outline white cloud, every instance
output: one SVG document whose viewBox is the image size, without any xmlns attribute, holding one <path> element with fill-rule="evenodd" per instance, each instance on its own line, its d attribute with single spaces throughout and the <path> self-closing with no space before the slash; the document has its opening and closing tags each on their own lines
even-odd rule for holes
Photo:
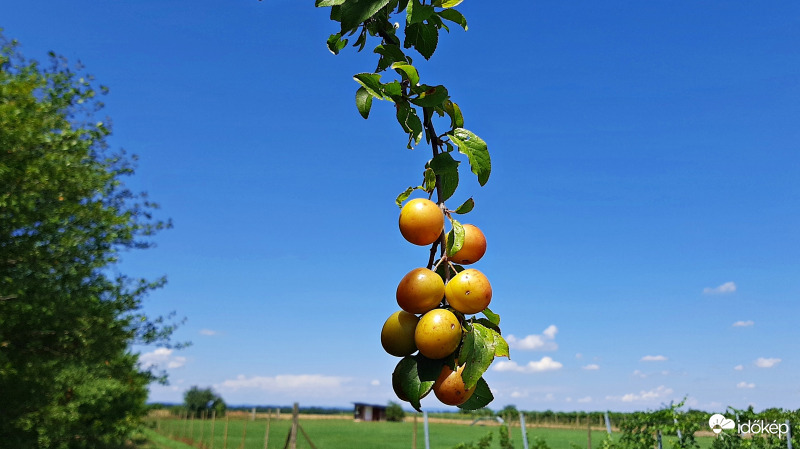
<svg viewBox="0 0 800 449">
<path fill-rule="evenodd" d="M 208 329 L 202 329 L 198 332 L 202 335 L 207 336 L 214 336 L 219 334 L 219 332 L 214 330 Z"/>
<path fill-rule="evenodd" d="M 646 355 L 639 360 L 648 362 L 655 361 L 664 361 L 668 360 L 668 358 L 662 355 L 655 355 L 657 356 L 650 355 Z"/>
<path fill-rule="evenodd" d="M 765 358 L 761 357 L 763 358 L 759 358 L 754 362 L 757 367 L 764 368 L 771 368 L 773 367 L 782 361 L 782 359 L 778 358 Z"/>
<path fill-rule="evenodd" d="M 585 396 L 587 397 L 580 398 L 576 401 L 579 403 L 588 403 L 592 402 L 592 397 L 590 396 Z"/>
<path fill-rule="evenodd" d="M 242 389 L 273 391 L 284 391 L 288 390 L 303 391 L 323 389 L 339 389 L 350 379 L 348 378 L 315 374 L 302 374 L 300 375 L 279 375 L 271 377 L 263 376 L 257 376 L 247 377 L 243 375 L 239 375 L 234 379 L 229 379 L 216 386 L 220 391 L 234 391 Z"/>
<path fill-rule="evenodd" d="M 373 379 L 370 383 L 370 385 L 375 386 L 380 386 L 381 383 L 380 382 L 378 379 Z"/>
<path fill-rule="evenodd" d="M 754 321 L 750 320 L 746 320 L 748 321 L 738 321 L 734 322 L 732 326 L 735 327 L 750 327 L 754 325 Z"/>
<path fill-rule="evenodd" d="M 140 354 L 139 359 L 139 364 L 144 369 L 156 368 L 161 369 L 172 369 L 179 368 L 185 365 L 187 358 L 182 356 L 173 356 L 174 350 L 166 348 L 158 348 L 153 351 L 146 353 Z"/>
<path fill-rule="evenodd" d="M 583 366 L 582 369 L 587 370 L 598 370 L 600 369 L 599 365 L 595 364 L 588 364 L 590 365 Z"/>
<path fill-rule="evenodd" d="M 735 366 L 734 369 L 734 370 L 738 371 L 742 371 L 744 368 L 744 366 L 740 364 L 740 365 Z"/>
<path fill-rule="evenodd" d="M 662 385 L 652 390 L 646 391 L 643 390 L 638 393 L 629 393 L 622 396 L 607 396 L 606 399 L 611 400 L 616 400 L 624 402 L 635 402 L 655 400 L 672 394 L 673 390 Z"/>
<path fill-rule="evenodd" d="M 583 354 L 581 353 L 576 353 L 575 358 L 577 359 L 581 359 L 583 358 Z"/>
<path fill-rule="evenodd" d="M 493 369 L 496 371 L 502 371 L 528 373 L 533 373 L 557 370 L 562 368 L 563 364 L 554 360 L 550 357 L 544 357 L 538 361 L 531 361 L 527 364 L 523 366 L 518 365 L 517 362 L 505 360 L 497 362 Z"/>
<path fill-rule="evenodd" d="M 531 334 L 521 339 L 517 338 L 513 335 L 509 335 L 506 339 L 510 348 L 514 349 L 523 350 L 554 351 L 558 349 L 558 344 L 554 341 L 558 330 L 555 325 L 551 325 L 543 331 L 541 335 L 537 334 Z"/>
<path fill-rule="evenodd" d="M 642 378 L 646 378 L 647 376 L 646 374 L 641 371 L 637 369 L 633 373 L 634 376 Z"/>
<path fill-rule="evenodd" d="M 735 282 L 727 282 L 719 286 L 713 288 L 707 287 L 703 289 L 703 293 L 712 295 L 717 294 L 722 294 L 731 293 L 735 292 L 737 288 Z"/>
<path fill-rule="evenodd" d="M 737 384 L 736 387 L 742 389 L 751 389 L 755 388 L 755 384 L 753 383 L 749 383 L 742 381 Z"/>
</svg>

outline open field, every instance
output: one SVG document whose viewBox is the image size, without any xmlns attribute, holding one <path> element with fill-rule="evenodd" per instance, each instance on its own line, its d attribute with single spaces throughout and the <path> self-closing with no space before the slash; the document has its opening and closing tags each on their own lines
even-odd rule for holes
<svg viewBox="0 0 800 449">
<path fill-rule="evenodd" d="M 318 449 L 412 449 L 414 429 L 413 421 L 400 423 L 382 422 L 355 422 L 351 419 L 310 419 L 301 415 L 300 425 Z M 488 433 L 493 433 L 491 449 L 499 449 L 499 427 L 441 422 L 429 422 L 431 449 L 450 449 L 460 443 L 475 442 Z M 227 421 L 228 448 L 263 449 L 267 420 L 262 418 L 252 422 L 245 419 L 231 419 Z M 161 435 L 171 435 L 175 438 L 191 439 L 198 443 L 202 440 L 206 448 L 212 448 L 212 421 L 184 421 L 176 419 L 161 419 L 153 422 Z M 535 437 L 544 440 L 551 449 L 582 449 L 587 447 L 587 430 L 575 429 L 533 427 L 527 428 L 530 444 Z M 291 425 L 291 420 L 272 420 L 270 421 L 269 448 L 283 448 Z M 215 422 L 213 448 L 223 449 L 226 420 L 220 419 Z M 511 428 L 511 437 L 515 448 L 523 448 L 519 425 Z M 592 447 L 597 448 L 606 436 L 605 430 L 592 430 Z M 423 422 L 420 416 L 417 426 L 417 448 L 424 448 Z M 710 448 L 712 437 L 699 437 L 698 441 L 703 449 Z M 298 437 L 298 447 L 303 449 L 311 447 L 300 433 Z M 665 447 L 670 447 L 669 438 L 665 438 Z"/>
</svg>

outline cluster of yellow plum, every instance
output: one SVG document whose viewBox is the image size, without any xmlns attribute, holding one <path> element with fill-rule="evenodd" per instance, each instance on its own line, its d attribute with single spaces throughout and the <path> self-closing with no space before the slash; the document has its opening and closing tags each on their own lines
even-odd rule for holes
<svg viewBox="0 0 800 449">
<path fill-rule="evenodd" d="M 480 313 L 487 308 L 492 298 L 492 288 L 486 276 L 476 269 L 465 269 L 457 273 L 451 264 L 466 265 L 474 263 L 481 259 L 486 250 L 486 238 L 479 228 L 465 223 L 463 244 L 461 248 L 449 257 L 445 253 L 439 263 L 447 274 L 442 275 L 428 268 L 415 268 L 403 277 L 397 287 L 396 297 L 400 310 L 391 315 L 385 323 L 381 333 L 381 342 L 386 352 L 396 357 L 405 357 L 417 352 L 429 359 L 444 359 L 450 357 L 459 347 L 463 338 L 462 323 L 465 315 Z M 427 199 L 412 199 L 402 208 L 399 219 L 399 228 L 404 238 L 411 243 L 420 246 L 431 245 L 438 241 L 444 245 L 448 235 L 443 236 L 445 219 L 443 210 L 439 205 Z M 461 374 L 464 366 L 457 363 L 455 371 L 446 362 L 433 387 L 434 393 L 441 402 L 448 405 L 461 405 L 472 395 L 474 388 L 466 389 Z M 402 394 L 395 384 L 395 390 L 401 400 Z"/>
</svg>

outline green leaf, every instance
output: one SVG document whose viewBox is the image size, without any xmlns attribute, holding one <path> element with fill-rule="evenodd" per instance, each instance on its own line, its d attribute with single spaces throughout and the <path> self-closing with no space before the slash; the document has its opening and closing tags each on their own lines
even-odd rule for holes
<svg viewBox="0 0 800 449">
<path fill-rule="evenodd" d="M 364 119 L 368 118 L 372 103 L 373 97 L 365 87 L 362 86 L 357 89 L 356 96 L 356 105 L 358 110 L 360 114 Z"/>
<path fill-rule="evenodd" d="M 383 91 L 385 96 L 394 99 L 398 99 L 398 97 L 402 98 L 402 87 L 399 81 L 394 81 L 383 85 Z"/>
<path fill-rule="evenodd" d="M 437 6 L 445 8 L 451 8 L 456 6 L 463 2 L 463 0 L 437 0 L 435 1 L 434 2 L 434 6 Z"/>
<path fill-rule="evenodd" d="M 459 214 L 465 214 L 473 210 L 474 206 L 474 202 L 473 198 L 470 198 L 467 200 L 460 206 L 454 211 L 454 213 Z"/>
<path fill-rule="evenodd" d="M 396 12 L 399 13 L 406 9 L 409 2 L 409 0 L 400 0 L 398 3 L 398 4 Z"/>
<path fill-rule="evenodd" d="M 407 200 L 411 193 L 415 190 L 419 189 L 423 189 L 422 186 L 412 186 L 410 187 L 409 187 L 396 198 L 396 203 L 399 208 L 402 208 L 402 203 Z"/>
<path fill-rule="evenodd" d="M 451 125 L 452 129 L 464 127 L 464 122 L 462 112 L 457 104 L 449 100 L 448 100 L 443 103 L 443 108 L 446 113 L 450 116 L 451 120 Z"/>
<path fill-rule="evenodd" d="M 445 9 L 437 14 L 443 19 L 448 20 L 457 24 L 461 26 L 465 31 L 468 29 L 467 24 L 466 18 L 458 11 L 454 9 Z"/>
<path fill-rule="evenodd" d="M 467 401 L 457 407 L 463 410 L 477 410 L 485 407 L 492 402 L 494 398 L 487 382 L 482 378 L 480 378 L 477 383 L 474 392 Z"/>
<path fill-rule="evenodd" d="M 420 141 L 423 134 L 423 125 L 414 108 L 409 103 L 401 102 L 397 102 L 397 119 L 404 131 L 409 134 L 409 138 L 408 149 L 412 148 L 412 142 L 417 145 Z"/>
<path fill-rule="evenodd" d="M 397 365 L 392 375 L 392 384 L 397 386 L 415 410 L 421 411 L 420 399 L 429 393 L 442 368 L 441 362 L 434 361 L 426 358 L 418 354 L 414 356 L 405 356 Z"/>
<path fill-rule="evenodd" d="M 434 171 L 429 167 L 427 167 L 424 173 L 424 181 L 423 185 L 426 192 L 431 193 L 435 190 L 436 186 L 436 175 Z"/>
<path fill-rule="evenodd" d="M 488 307 L 482 312 L 490 322 L 497 326 L 499 326 L 500 322 L 500 315 L 496 314 L 493 312 Z"/>
<path fill-rule="evenodd" d="M 457 128 L 448 134 L 450 138 L 458 147 L 458 151 L 467 156 L 469 160 L 472 172 L 477 175 L 479 183 L 482 186 L 486 184 L 490 175 L 491 169 L 491 162 L 487 146 L 485 142 L 472 132 L 462 128 Z"/>
<path fill-rule="evenodd" d="M 347 0 L 316 0 L 315 2 L 315 6 L 318 7 L 327 7 L 344 4 L 343 3 Z"/>
<path fill-rule="evenodd" d="M 510 359 L 510 354 L 509 347 L 507 341 L 498 333 L 494 336 L 496 342 L 495 357 L 506 357 Z"/>
<path fill-rule="evenodd" d="M 462 224 L 456 220 L 451 218 L 452 229 L 448 232 L 447 237 L 447 254 L 449 258 L 463 247 L 465 233 Z"/>
<path fill-rule="evenodd" d="M 341 33 L 332 34 L 328 39 L 327 42 L 328 49 L 336 56 L 348 43 L 348 39 L 342 39 Z"/>
<path fill-rule="evenodd" d="M 377 13 L 382 8 L 388 4 L 391 0 L 347 0 L 341 4 L 341 29 L 343 34 L 348 31 L 355 29 L 368 19 Z"/>
<path fill-rule="evenodd" d="M 384 99 L 383 90 L 383 85 L 380 81 L 381 75 L 373 73 L 360 73 L 355 75 L 354 74 L 354 79 L 360 84 L 373 96 L 379 99 Z"/>
<path fill-rule="evenodd" d="M 475 323 L 478 323 L 486 327 L 491 330 L 496 331 L 499 335 L 500 330 L 499 327 L 486 318 L 479 318 L 475 320 Z"/>
<path fill-rule="evenodd" d="M 413 47 L 426 59 L 430 59 L 438 44 L 438 30 L 433 24 L 427 23 L 417 23 L 407 26 L 404 44 L 405 49 Z"/>
<path fill-rule="evenodd" d="M 417 69 L 413 65 L 403 62 L 395 62 L 390 66 L 394 69 L 405 79 L 408 80 L 411 86 L 416 86 L 419 82 L 419 75 Z"/>
<path fill-rule="evenodd" d="M 426 107 L 436 107 L 441 105 L 449 96 L 447 89 L 441 85 L 432 87 L 430 86 L 417 86 L 417 88 L 412 90 L 418 93 L 419 97 L 410 99 L 411 102 L 419 106 Z"/>
<path fill-rule="evenodd" d="M 458 359 L 460 364 L 466 364 L 462 374 L 462 378 L 467 389 L 473 387 L 478 381 L 491 364 L 495 356 L 496 345 L 495 338 L 496 332 L 479 323 L 472 323 L 472 331 L 467 333 L 464 337 Z"/>
<path fill-rule="evenodd" d="M 407 10 L 407 16 L 406 20 L 409 25 L 414 24 L 421 23 L 429 18 L 435 12 L 433 6 L 429 5 L 423 5 L 417 0 L 412 0 L 408 3 Z"/>
<path fill-rule="evenodd" d="M 451 197 L 457 188 L 459 180 L 458 169 L 460 162 L 455 160 L 450 153 L 440 153 L 429 161 L 429 166 L 439 178 L 440 185 L 442 189 L 442 196 L 441 201 L 445 201 Z"/>
<path fill-rule="evenodd" d="M 387 44 L 383 44 L 375 47 L 374 52 L 381 55 L 378 65 L 378 71 L 384 70 L 396 62 L 406 62 L 407 58 L 398 45 Z"/>
</svg>

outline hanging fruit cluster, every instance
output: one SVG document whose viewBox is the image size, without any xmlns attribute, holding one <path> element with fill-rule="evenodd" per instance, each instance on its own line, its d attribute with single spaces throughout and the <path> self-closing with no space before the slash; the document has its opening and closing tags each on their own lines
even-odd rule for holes
<svg viewBox="0 0 800 449">
<path fill-rule="evenodd" d="M 429 60 L 437 48 L 441 29 L 449 32 L 448 22 L 467 29 L 466 18 L 455 8 L 462 0 L 315 0 L 315 6 L 331 8 L 330 19 L 340 24 L 340 30 L 327 39 L 328 50 L 337 55 L 348 44 L 350 36 L 358 35 L 353 46 L 362 51 L 371 37 L 380 39 L 373 52 L 379 56 L 375 71 L 356 74 L 353 78 L 359 85 L 355 97 L 357 110 L 364 119 L 368 118 L 374 99 L 393 102 L 398 123 L 407 137 L 406 148 L 413 149 L 425 139 L 432 151 L 432 158 L 425 163 L 422 184 L 408 188 L 395 199 L 401 209 L 399 225 L 403 237 L 411 244 L 430 247 L 427 266 L 412 269 L 398 283 L 396 298 L 400 309 L 387 319 L 381 332 L 381 342 L 387 353 L 401 358 L 392 375 L 392 384 L 398 397 L 420 410 L 420 400 L 432 391 L 441 402 L 470 410 L 485 407 L 494 398 L 483 376 L 495 357 L 509 357 L 508 345 L 499 332 L 500 317 L 488 308 L 492 298 L 492 288 L 486 276 L 480 270 L 463 267 L 479 261 L 486 251 L 486 240 L 479 227 L 460 223 L 454 216 L 470 212 L 475 207 L 472 197 L 452 211 L 444 203 L 453 196 L 459 184 L 459 162 L 454 156 L 465 156 L 480 185 L 485 185 L 492 170 L 486 142 L 464 127 L 464 118 L 460 108 L 451 98 L 445 86 L 422 84 L 419 73 L 407 51 L 411 48 Z M 436 133 L 434 118 L 445 121 L 447 132 Z M 417 190 L 425 192 L 428 198 L 408 198 Z M 394 74 L 397 78 L 382 82 L 384 74 Z M 436 192 L 437 202 L 430 200 Z M 451 225 L 445 230 L 446 220 Z"/>
</svg>

